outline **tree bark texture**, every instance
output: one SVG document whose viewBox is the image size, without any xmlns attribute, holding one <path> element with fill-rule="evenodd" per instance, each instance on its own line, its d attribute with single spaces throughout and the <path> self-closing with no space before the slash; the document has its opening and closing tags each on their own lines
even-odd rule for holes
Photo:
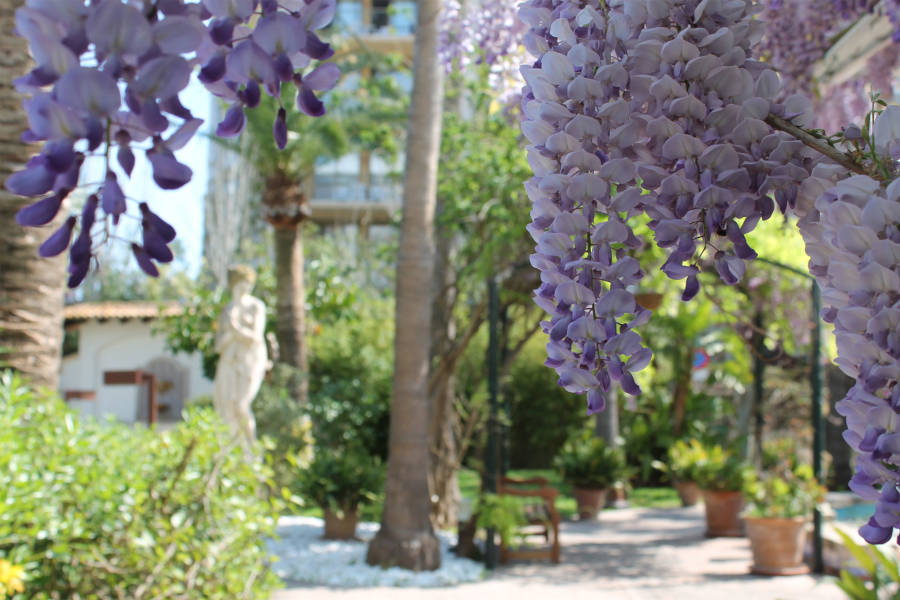
<svg viewBox="0 0 900 600">
<path fill-rule="evenodd" d="M 302 223 L 305 213 L 305 198 L 298 184 L 280 177 L 276 174 L 267 178 L 263 202 L 267 220 L 274 228 L 275 275 L 277 284 L 276 311 L 276 336 L 279 348 L 279 362 L 289 365 L 297 372 L 291 379 L 292 395 L 301 406 L 306 404 L 308 397 L 308 360 L 305 333 L 305 301 Z"/>
<path fill-rule="evenodd" d="M 672 427 L 673 433 L 676 437 L 680 436 L 684 423 L 687 405 L 690 396 L 692 384 L 691 379 L 693 355 L 693 348 L 692 344 L 687 347 L 677 349 L 675 353 L 675 383 L 672 408 Z"/>
<path fill-rule="evenodd" d="M 440 0 L 419 0 L 418 5 L 418 21 L 415 39 L 413 88 L 408 130 L 403 199 L 403 215 L 397 261 L 395 323 L 395 362 L 389 444 L 389 454 L 381 528 L 370 544 L 367 555 L 368 564 L 389 565 L 415 570 L 433 570 L 441 565 L 440 547 L 431 524 L 431 503 L 429 495 L 429 370 L 432 286 L 433 282 L 434 224 L 443 91 L 442 73 L 437 52 Z"/>
<path fill-rule="evenodd" d="M 14 35 L 14 11 L 22 3 L 10 0 L 0 0 L 0 229 L 0 327 L 0 365 L 9 366 L 30 377 L 34 382 L 54 389 L 58 386 L 63 330 L 63 304 L 65 285 L 65 255 L 52 259 L 42 259 L 37 254 L 38 247 L 64 219 L 64 209 L 54 223 L 43 228 L 24 228 L 15 223 L 15 213 L 31 201 L 6 192 L 2 184 L 12 172 L 17 171 L 38 148 L 23 145 L 19 138 L 27 126 L 27 118 L 20 104 L 22 100 L 12 86 L 12 80 L 28 71 L 29 61 L 25 41 Z"/>
<path fill-rule="evenodd" d="M 453 259 L 453 245 L 450 233 L 438 224 L 436 228 L 436 248 L 434 264 L 434 289 L 447 291 L 437 291 L 432 297 L 431 341 L 430 376 L 431 406 L 430 486 L 432 502 L 432 523 L 436 529 L 448 529 L 457 527 L 460 494 L 457 474 L 459 466 L 457 431 L 458 420 L 455 408 L 455 372 L 458 356 L 451 351 L 457 339 L 456 324 L 452 314 L 455 301 L 455 274 L 451 266 Z M 436 213 L 440 216 L 442 203 L 438 197 Z"/>
</svg>

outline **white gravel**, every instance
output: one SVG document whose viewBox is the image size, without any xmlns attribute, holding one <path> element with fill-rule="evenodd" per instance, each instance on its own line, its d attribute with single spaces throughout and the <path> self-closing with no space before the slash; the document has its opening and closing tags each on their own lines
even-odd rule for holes
<svg viewBox="0 0 900 600">
<path fill-rule="evenodd" d="M 451 534 L 438 533 L 442 549 L 442 562 L 439 570 L 427 572 L 413 572 L 395 567 L 386 569 L 367 565 L 365 561 L 367 542 L 375 535 L 379 526 L 375 523 L 360 523 L 357 528 L 357 536 L 363 541 L 334 541 L 322 539 L 323 520 L 311 517 L 281 517 L 277 532 L 280 538 L 269 542 L 269 549 L 279 558 L 272 568 L 278 576 L 287 581 L 333 587 L 371 587 L 376 586 L 401 587 L 437 587 L 481 580 L 484 576 L 483 564 L 466 559 L 458 558 L 448 550 L 451 543 Z"/>
</svg>

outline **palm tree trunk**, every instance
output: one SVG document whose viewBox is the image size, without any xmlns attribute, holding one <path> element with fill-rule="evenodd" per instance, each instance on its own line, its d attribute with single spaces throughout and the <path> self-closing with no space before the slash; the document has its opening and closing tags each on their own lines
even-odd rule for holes
<svg viewBox="0 0 900 600">
<path fill-rule="evenodd" d="M 305 302 L 303 252 L 303 243 L 301 225 L 275 229 L 275 269 L 277 296 L 276 336 L 279 344 L 279 361 L 297 368 L 296 381 L 293 385 L 296 400 L 302 407 L 308 399 L 307 350 L 305 339 Z"/>
<path fill-rule="evenodd" d="M 42 229 L 22 228 L 15 221 L 14 216 L 29 200 L 10 194 L 0 187 L 0 365 L 9 366 L 27 375 L 35 382 L 55 389 L 58 385 L 63 327 L 63 305 L 65 278 L 65 257 L 50 260 L 39 258 L 37 248 L 53 229 L 52 225 Z M 22 166 L 35 149 L 26 146 L 19 140 L 27 122 L 19 97 L 12 87 L 12 80 L 28 71 L 29 61 L 24 40 L 13 34 L 15 9 L 21 4 L 18 0 L 0 0 L 0 184 L 12 173 Z"/>
<path fill-rule="evenodd" d="M 409 119 L 403 202 L 403 214 L 397 264 L 395 322 L 395 362 L 389 444 L 389 457 L 381 528 L 370 544 L 367 555 L 368 564 L 391 565 L 414 570 L 433 570 L 441 565 L 440 547 L 431 525 L 428 477 L 429 473 L 429 395 L 428 391 L 435 208 L 443 90 L 442 74 L 437 56 L 438 20 L 441 5 L 440 0 L 419 0 L 414 53 L 415 59 L 411 110 Z"/>
<path fill-rule="evenodd" d="M 293 367 L 295 372 L 290 379 L 291 392 L 299 405 L 305 405 L 308 397 L 308 368 L 307 345 L 305 339 L 305 301 L 302 222 L 305 217 L 306 201 L 298 183 L 277 172 L 266 179 L 266 190 L 262 199 L 266 220 L 273 226 L 275 242 L 274 246 L 277 299 L 276 312 L 276 336 L 279 348 L 278 357 L 279 362 Z"/>
</svg>

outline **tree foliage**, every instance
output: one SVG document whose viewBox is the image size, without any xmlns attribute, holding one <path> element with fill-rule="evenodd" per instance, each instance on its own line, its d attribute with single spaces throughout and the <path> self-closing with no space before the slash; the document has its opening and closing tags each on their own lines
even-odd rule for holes
<svg viewBox="0 0 900 600">
<path fill-rule="evenodd" d="M 189 410 L 185 422 L 165 433 L 113 423 L 100 423 L 78 417 L 57 398 L 29 390 L 17 377 L 5 374 L 0 382 L 0 480 L 5 496 L 5 509 L 0 515 L 0 554 L 26 569 L 26 599 L 93 597 L 220 599 L 265 597 L 279 582 L 268 569 L 264 537 L 273 535 L 278 507 L 267 499 L 271 472 L 258 461 L 249 461 L 211 410 Z"/>
</svg>

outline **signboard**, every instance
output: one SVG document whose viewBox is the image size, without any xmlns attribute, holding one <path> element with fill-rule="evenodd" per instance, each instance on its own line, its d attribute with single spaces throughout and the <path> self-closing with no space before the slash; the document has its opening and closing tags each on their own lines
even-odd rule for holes
<svg viewBox="0 0 900 600">
<path fill-rule="evenodd" d="M 706 351 L 701 348 L 695 348 L 693 351 L 692 362 L 692 366 L 693 370 L 697 371 L 701 370 L 705 368 L 709 365 L 710 360 L 709 356 Z"/>
</svg>

